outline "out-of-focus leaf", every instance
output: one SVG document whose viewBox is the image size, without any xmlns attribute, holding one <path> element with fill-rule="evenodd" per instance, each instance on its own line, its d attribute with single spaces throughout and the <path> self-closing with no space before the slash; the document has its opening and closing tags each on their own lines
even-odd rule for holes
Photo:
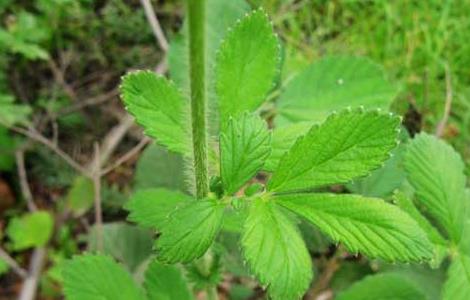
<svg viewBox="0 0 470 300">
<path fill-rule="evenodd" d="M 288 83 L 280 97 L 278 103 L 279 116 L 275 119 L 278 125 L 283 125 L 290 122 L 307 121 L 323 121 L 332 111 L 339 110 L 349 107 L 353 108 L 363 106 L 368 109 L 373 108 L 381 108 L 387 110 L 397 93 L 397 89 L 386 79 L 383 69 L 366 58 L 341 56 L 333 56 L 324 58 L 314 63 Z"/>
<path fill-rule="evenodd" d="M 81 216 L 85 213 L 92 207 L 94 200 L 94 188 L 92 180 L 90 178 L 83 176 L 77 176 L 74 180 L 65 200 L 67 206 L 72 212 L 75 217 Z"/>
<path fill-rule="evenodd" d="M 162 187 L 175 190 L 184 190 L 185 183 L 184 164 L 182 156 L 168 151 L 162 147 L 157 145 L 151 145 L 144 151 L 137 164 L 135 178 L 134 177 L 135 189 L 157 188 Z"/>
<path fill-rule="evenodd" d="M 53 219 L 49 212 L 45 211 L 36 211 L 38 212 L 29 213 L 19 217 L 15 217 L 10 221 L 6 230 L 6 233 L 12 243 L 12 249 L 18 251 L 33 247 L 44 246 L 50 238 L 53 230 Z"/>
<path fill-rule="evenodd" d="M 153 244 L 152 233 L 148 230 L 135 226 L 120 222 L 103 224 L 103 252 L 110 255 L 127 266 L 128 269 L 133 273 L 139 265 L 149 258 L 152 253 L 152 248 Z M 97 251 L 97 236 L 96 227 L 93 228 L 88 238 L 89 243 L 87 248 L 91 251 Z"/>
<path fill-rule="evenodd" d="M 386 274 L 380 274 L 369 276 L 353 285 L 345 291 L 339 294 L 336 300 L 388 300 L 392 299 L 407 300 L 426 300 L 426 296 L 411 282 L 397 274 L 390 273 Z"/>
</svg>

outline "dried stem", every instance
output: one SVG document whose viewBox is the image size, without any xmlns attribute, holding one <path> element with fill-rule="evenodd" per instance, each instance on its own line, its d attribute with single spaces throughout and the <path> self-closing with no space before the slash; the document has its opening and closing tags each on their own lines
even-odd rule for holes
<svg viewBox="0 0 470 300">
<path fill-rule="evenodd" d="M 21 149 L 19 149 L 15 151 L 15 155 L 17 167 L 18 176 L 20 181 L 20 186 L 22 194 L 26 201 L 29 211 L 36 211 L 37 207 L 34 202 L 33 198 L 28 182 L 25 165 L 24 154 L 24 150 L 20 148 Z"/>
<path fill-rule="evenodd" d="M 19 266 L 17 262 L 2 248 L 0 246 L 0 258 L 6 263 L 7 263 L 10 268 L 19 276 L 24 279 L 26 279 L 28 275 L 27 271 Z"/>
<path fill-rule="evenodd" d="M 103 171 L 102 169 L 101 175 L 103 176 L 110 172 L 129 160 L 142 150 L 145 146 L 151 142 L 151 139 L 147 137 L 144 137 L 139 143 L 119 158 L 110 166 L 106 167 Z"/>
<path fill-rule="evenodd" d="M 94 198 L 95 220 L 95 226 L 96 240 L 97 250 L 101 252 L 103 251 L 104 244 L 103 239 L 103 224 L 102 217 L 101 194 L 101 161 L 100 148 L 97 142 L 95 144 L 94 167 L 93 172 Z"/>
<path fill-rule="evenodd" d="M 46 257 L 47 252 L 45 247 L 39 247 L 34 250 L 32 255 L 29 270 L 29 275 L 23 283 L 21 291 L 19 295 L 18 300 L 34 300 L 35 298 L 39 280 L 45 260 L 47 256 Z"/>
<path fill-rule="evenodd" d="M 148 21 L 154 34 L 157 41 L 163 51 L 167 53 L 169 46 L 159 22 L 151 3 L 150 0 L 141 0 L 141 3 L 143 7 Z"/>
<path fill-rule="evenodd" d="M 445 68 L 446 93 L 445 106 L 443 116 L 440 122 L 438 123 L 435 134 L 437 137 L 441 137 L 444 133 L 445 128 L 448 121 L 451 110 L 452 104 L 453 94 L 451 76 L 450 70 L 448 65 L 446 63 Z"/>
</svg>

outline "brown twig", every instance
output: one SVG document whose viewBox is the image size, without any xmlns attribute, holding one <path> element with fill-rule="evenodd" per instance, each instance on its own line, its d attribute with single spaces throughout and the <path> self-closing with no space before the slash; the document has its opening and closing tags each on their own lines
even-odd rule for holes
<svg viewBox="0 0 470 300">
<path fill-rule="evenodd" d="M 95 226 L 96 240 L 97 250 L 101 252 L 103 251 L 104 244 L 103 237 L 103 224 L 102 217 L 101 194 L 101 165 L 100 148 L 98 143 L 95 143 L 94 165 L 93 172 L 94 198 L 95 220 Z"/>
<path fill-rule="evenodd" d="M 26 270 L 20 267 L 16 261 L 2 248 L 0 246 L 0 258 L 6 263 L 7 263 L 10 268 L 19 276 L 24 279 L 27 278 L 28 274 Z"/>
<path fill-rule="evenodd" d="M 164 52 L 167 52 L 169 47 L 167 40 L 164 34 L 157 17 L 150 1 L 148 0 L 141 0 L 141 3 L 143 7 L 148 21 L 159 45 Z"/>
<path fill-rule="evenodd" d="M 28 182 L 25 165 L 24 156 L 24 150 L 20 148 L 15 151 L 15 155 L 17 167 L 18 176 L 19 178 L 21 191 L 23 196 L 25 199 L 29 210 L 32 211 L 36 211 L 37 207 L 34 202 L 33 198 Z"/>
<path fill-rule="evenodd" d="M 435 135 L 438 137 L 442 137 L 444 133 L 445 128 L 448 121 L 451 110 L 452 104 L 453 94 L 450 69 L 448 65 L 446 63 L 445 68 L 445 73 L 446 91 L 446 95 L 444 112 L 441 121 L 437 124 Z"/>
<path fill-rule="evenodd" d="M 52 58 L 48 60 L 48 64 L 55 79 L 62 87 L 67 95 L 68 96 L 70 97 L 73 102 L 78 102 L 78 98 L 75 92 L 67 82 L 66 83 L 65 77 L 62 71 L 57 65 L 53 59 Z"/>
<path fill-rule="evenodd" d="M 335 255 L 327 261 L 322 273 L 320 275 L 314 286 L 311 288 L 306 297 L 307 300 L 317 300 L 320 295 L 327 289 L 330 281 L 333 276 L 340 266 L 338 257 L 339 256 Z"/>
<path fill-rule="evenodd" d="M 32 255 L 29 270 L 29 275 L 23 283 L 23 285 L 19 295 L 18 300 L 34 300 L 37 290 L 39 280 L 42 270 L 46 257 L 46 248 L 42 247 L 37 247 L 34 251 Z"/>
<path fill-rule="evenodd" d="M 133 157 L 142 150 L 145 146 L 151 142 L 151 139 L 147 137 L 144 137 L 139 143 L 119 158 L 111 165 L 105 168 L 101 173 L 102 177 L 103 176 L 115 169 Z"/>
<path fill-rule="evenodd" d="M 102 167 L 109 159 L 111 155 L 129 130 L 134 124 L 134 118 L 130 115 L 125 115 L 121 120 L 119 124 L 112 128 L 105 137 L 102 144 L 100 148 L 100 167 Z"/>
<path fill-rule="evenodd" d="M 73 168 L 83 175 L 88 176 L 88 171 L 78 163 L 62 150 L 51 141 L 46 138 L 37 132 L 31 127 L 29 130 L 19 127 L 14 126 L 9 128 L 16 132 L 26 136 L 31 139 L 42 144 L 48 148 L 59 156 Z"/>
</svg>

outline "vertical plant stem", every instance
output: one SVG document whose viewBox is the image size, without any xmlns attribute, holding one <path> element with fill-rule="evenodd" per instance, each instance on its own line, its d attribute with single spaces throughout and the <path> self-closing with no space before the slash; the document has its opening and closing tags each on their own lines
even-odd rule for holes
<svg viewBox="0 0 470 300">
<path fill-rule="evenodd" d="M 191 103 L 192 131 L 193 147 L 194 163 L 196 186 L 196 195 L 198 199 L 203 198 L 207 195 L 208 191 L 207 141 L 206 140 L 206 105 L 205 58 L 205 10 L 206 0 L 188 0 L 189 39 L 190 77 Z"/>
<path fill-rule="evenodd" d="M 95 143 L 95 149 L 94 162 L 95 164 L 93 168 L 92 177 L 94 189 L 95 228 L 97 251 L 103 252 L 104 247 L 103 236 L 102 206 L 101 205 L 101 161 L 100 148 L 98 144 L 99 143 Z"/>
</svg>

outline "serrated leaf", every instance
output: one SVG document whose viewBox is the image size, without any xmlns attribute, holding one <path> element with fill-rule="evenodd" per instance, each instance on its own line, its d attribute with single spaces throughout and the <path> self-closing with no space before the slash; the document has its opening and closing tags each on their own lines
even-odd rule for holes
<svg viewBox="0 0 470 300">
<path fill-rule="evenodd" d="M 130 275 L 121 265 L 117 263 L 110 257 L 102 255 L 96 255 L 86 254 L 88 255 L 77 256 L 65 263 L 63 271 L 64 285 L 64 292 L 67 300 L 146 300 L 144 294 L 134 281 Z"/>
<path fill-rule="evenodd" d="M 458 243 L 461 237 L 466 208 L 465 203 L 465 185 L 464 164 L 460 156 L 450 146 L 434 137 L 424 133 L 417 136 L 409 145 L 405 157 L 405 168 L 407 172 L 409 181 L 416 191 L 417 199 L 446 231 L 454 242 Z"/>
<path fill-rule="evenodd" d="M 70 189 L 67 194 L 65 199 L 66 203 L 68 209 L 70 209 L 75 217 L 79 217 L 85 213 L 93 206 L 94 200 L 94 186 L 92 181 L 90 178 L 83 176 L 77 176 L 74 180 Z"/>
<path fill-rule="evenodd" d="M 255 199 L 251 205 L 249 215 L 244 225 L 241 243 L 245 257 L 254 273 L 256 274 L 262 285 L 267 286 L 269 294 L 273 299 L 280 299 L 285 300 L 301 298 L 306 291 L 313 277 L 311 259 L 304 242 L 297 228 L 275 203 L 261 199 Z"/>
<path fill-rule="evenodd" d="M 448 276 L 447 280 L 444 285 L 443 294 L 443 300 L 465 300 L 470 299 L 470 256 L 464 255 L 457 255 L 453 260 L 448 271 Z"/>
<path fill-rule="evenodd" d="M 380 199 L 363 197 L 358 195 L 342 194 L 319 194 L 292 194 L 275 196 L 274 200 L 278 203 L 310 221 L 335 241 L 342 242 L 352 253 L 361 252 L 372 258 L 380 258 L 390 261 L 421 261 L 432 257 L 432 246 L 425 233 L 412 218 L 395 206 L 386 203 Z"/>
<path fill-rule="evenodd" d="M 426 300 L 427 298 L 423 292 L 411 282 L 399 274 L 389 273 L 385 273 L 383 274 L 371 275 L 353 285 L 345 291 L 339 294 L 335 299 L 338 300 L 390 300 L 394 299 L 399 300 Z"/>
<path fill-rule="evenodd" d="M 366 58 L 341 56 L 334 56 L 324 58 L 313 64 L 288 83 L 278 102 L 279 115 L 276 119 L 276 124 L 281 125 L 292 122 L 307 121 L 323 121 L 331 112 L 349 107 L 355 108 L 361 106 L 369 109 L 374 108 L 388 109 L 397 93 L 397 89 L 385 78 L 382 68 Z"/>
<path fill-rule="evenodd" d="M 22 216 L 13 218 L 9 223 L 6 232 L 12 243 L 12 248 L 15 250 L 22 250 L 33 247 L 44 246 L 49 240 L 52 234 L 54 222 L 52 216 L 46 211 L 36 211 L 38 212 L 29 213 Z"/>
<path fill-rule="evenodd" d="M 113 258 L 123 263 L 129 271 L 134 272 L 138 269 L 139 266 L 149 258 L 152 253 L 153 241 L 153 233 L 146 229 L 135 226 L 122 222 L 116 222 L 103 224 L 102 230 L 103 244 L 103 254 L 111 255 Z M 88 250 L 92 252 L 99 250 L 97 243 L 96 227 L 94 226 L 91 230 L 88 237 Z"/>
<path fill-rule="evenodd" d="M 126 106 L 126 109 L 135 117 L 137 122 L 143 126 L 146 134 L 156 139 L 158 143 L 165 146 L 172 151 L 184 154 L 188 153 L 190 148 L 190 137 L 189 124 L 187 114 L 189 109 L 187 100 L 183 96 L 178 90 L 177 87 L 165 78 L 149 71 L 132 72 L 123 77 L 121 88 L 121 96 Z"/>
<path fill-rule="evenodd" d="M 268 17 L 263 10 L 256 10 L 241 19 L 226 36 L 217 54 L 216 65 L 216 87 L 222 123 L 226 121 L 231 116 L 235 117 L 246 111 L 252 111 L 258 108 L 265 99 L 266 95 L 272 87 L 279 63 L 280 47 Z"/>
<path fill-rule="evenodd" d="M 272 148 L 271 153 L 264 165 L 263 170 L 271 172 L 275 170 L 284 154 L 288 152 L 288 151 L 299 137 L 305 135 L 309 130 L 313 124 L 309 122 L 298 122 L 300 123 L 291 124 L 287 126 L 276 128 L 272 131 L 271 148 Z"/>
<path fill-rule="evenodd" d="M 160 230 L 161 234 L 156 243 L 156 247 L 158 251 L 158 259 L 164 263 L 174 263 L 179 262 L 186 263 L 202 256 L 212 244 L 221 226 L 225 205 L 219 201 L 211 199 L 193 201 L 182 206 L 170 214 L 169 218 L 163 225 Z"/>
<path fill-rule="evenodd" d="M 28 124 L 28 118 L 31 113 L 31 109 L 28 105 L 15 104 L 13 96 L 7 95 L 0 95 L 0 125 L 8 127 L 12 126 L 16 124 Z"/>
<path fill-rule="evenodd" d="M 384 161 L 389 157 L 389 152 L 396 146 L 398 132 L 399 118 L 388 114 L 381 114 L 375 111 L 365 112 L 361 110 L 350 111 L 346 110 L 332 115 L 320 126 L 313 126 L 307 134 L 299 138 L 291 148 L 282 158 L 268 185 L 268 191 L 283 192 L 299 190 L 335 184 L 346 183 L 354 178 L 366 175 L 372 170 L 381 166 Z"/>
<path fill-rule="evenodd" d="M 223 129 L 220 139 L 221 165 L 221 177 L 224 188 L 224 192 L 229 195 L 234 193 L 238 190 L 261 169 L 270 152 L 270 135 L 267 129 L 266 124 L 262 119 L 257 116 L 248 114 L 244 114 L 236 119 L 230 119 L 227 126 Z"/>
<path fill-rule="evenodd" d="M 190 300 L 194 298 L 190 290 L 181 270 L 177 266 L 167 265 L 162 265 L 157 261 L 153 261 L 147 268 L 145 275 L 144 285 L 149 300 Z"/>
<path fill-rule="evenodd" d="M 192 200 L 190 196 L 177 191 L 173 191 L 161 188 L 140 190 L 130 197 L 130 201 L 125 204 L 125 209 L 129 211 L 128 220 L 136 223 L 142 226 L 155 229 L 159 229 L 171 212 L 175 210 L 178 205 L 184 202 Z"/>
<path fill-rule="evenodd" d="M 138 161 L 135 172 L 134 185 L 135 189 L 164 188 L 178 190 L 182 190 L 185 185 L 184 163 L 182 155 L 169 151 L 158 145 L 153 144 L 145 149 Z"/>
</svg>

